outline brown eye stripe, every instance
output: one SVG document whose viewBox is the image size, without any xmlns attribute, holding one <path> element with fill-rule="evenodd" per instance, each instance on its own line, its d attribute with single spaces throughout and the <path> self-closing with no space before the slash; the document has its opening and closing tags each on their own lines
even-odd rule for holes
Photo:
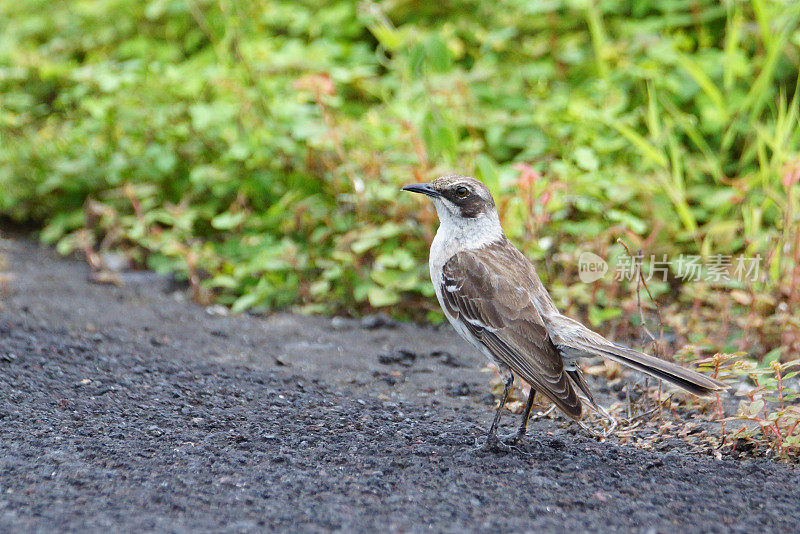
<svg viewBox="0 0 800 534">
<path fill-rule="evenodd" d="M 458 202 L 463 201 L 469 196 L 469 189 L 463 186 L 458 186 L 460 187 L 453 188 L 447 191 L 444 195 L 445 197 L 454 202 Z M 464 194 L 460 194 L 463 190 Z"/>
<path fill-rule="evenodd" d="M 454 204 L 459 207 L 461 217 L 470 218 L 478 217 L 484 210 L 485 201 L 469 187 L 461 185 L 453 187 L 452 185 L 442 191 L 442 196 Z M 466 195 L 460 197 L 459 192 L 462 188 L 466 190 Z"/>
<path fill-rule="evenodd" d="M 461 199 L 462 201 L 459 206 L 461 212 L 461 216 L 467 218 L 474 218 L 480 215 L 483 211 L 484 207 L 479 199 L 473 197 L 468 199 Z"/>
</svg>

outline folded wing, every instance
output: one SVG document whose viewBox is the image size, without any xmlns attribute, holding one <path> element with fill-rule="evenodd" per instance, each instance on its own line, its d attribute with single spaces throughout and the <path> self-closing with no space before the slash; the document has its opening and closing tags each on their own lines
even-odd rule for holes
<svg viewBox="0 0 800 534">
<path fill-rule="evenodd" d="M 478 250 L 463 251 L 455 255 L 444 265 L 441 289 L 446 312 L 464 325 L 495 358 L 507 366 L 536 390 L 550 398 L 563 412 L 575 419 L 581 419 L 582 406 L 564 369 L 562 357 L 551 339 L 527 289 L 528 284 L 522 283 L 530 266 L 522 256 L 507 254 L 502 247 L 485 247 Z"/>
</svg>

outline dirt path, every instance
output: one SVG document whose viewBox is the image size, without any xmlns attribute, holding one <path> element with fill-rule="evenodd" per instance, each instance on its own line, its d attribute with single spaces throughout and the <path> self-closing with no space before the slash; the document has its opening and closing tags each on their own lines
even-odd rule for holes
<svg viewBox="0 0 800 534">
<path fill-rule="evenodd" d="M 491 416 L 486 375 L 479 372 L 481 364 L 449 330 L 400 325 L 390 328 L 346 320 L 277 315 L 266 318 L 219 316 L 188 302 L 164 280 L 148 273 L 127 273 L 124 287 L 90 285 L 84 264 L 63 259 L 22 239 L 0 241 L 15 278 L 0 302 L 0 530 L 9 531 L 256 531 L 267 529 L 310 531 L 511 531 L 740 532 L 797 531 L 800 518 L 800 470 L 762 460 L 717 460 L 680 451 L 650 452 L 612 443 L 599 443 L 547 421 L 532 422 L 527 454 L 489 455 L 473 450 Z M 392 363 L 378 354 L 401 348 L 417 354 Z"/>
</svg>

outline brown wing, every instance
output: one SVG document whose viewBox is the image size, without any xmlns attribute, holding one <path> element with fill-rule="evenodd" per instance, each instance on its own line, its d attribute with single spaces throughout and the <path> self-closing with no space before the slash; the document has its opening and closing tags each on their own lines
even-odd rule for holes
<svg viewBox="0 0 800 534">
<path fill-rule="evenodd" d="M 461 321 L 498 361 L 506 365 L 535 389 L 549 398 L 565 413 L 576 420 L 581 418 L 581 404 L 564 370 L 563 360 L 550 338 L 542 320 L 531 299 L 529 290 L 532 286 L 528 278 L 535 273 L 525 257 L 505 241 L 474 251 L 466 251 L 456 254 L 444 265 L 441 292 L 448 313 Z"/>
</svg>

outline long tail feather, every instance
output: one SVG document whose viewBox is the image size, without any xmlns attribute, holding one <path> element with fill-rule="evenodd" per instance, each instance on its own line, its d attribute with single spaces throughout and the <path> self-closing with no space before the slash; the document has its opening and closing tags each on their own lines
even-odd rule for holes
<svg viewBox="0 0 800 534">
<path fill-rule="evenodd" d="M 707 396 L 719 391 L 728 389 L 727 385 L 720 381 L 672 363 L 617 344 L 611 344 L 592 347 L 593 351 L 607 358 L 682 388 L 698 396 Z"/>
</svg>

